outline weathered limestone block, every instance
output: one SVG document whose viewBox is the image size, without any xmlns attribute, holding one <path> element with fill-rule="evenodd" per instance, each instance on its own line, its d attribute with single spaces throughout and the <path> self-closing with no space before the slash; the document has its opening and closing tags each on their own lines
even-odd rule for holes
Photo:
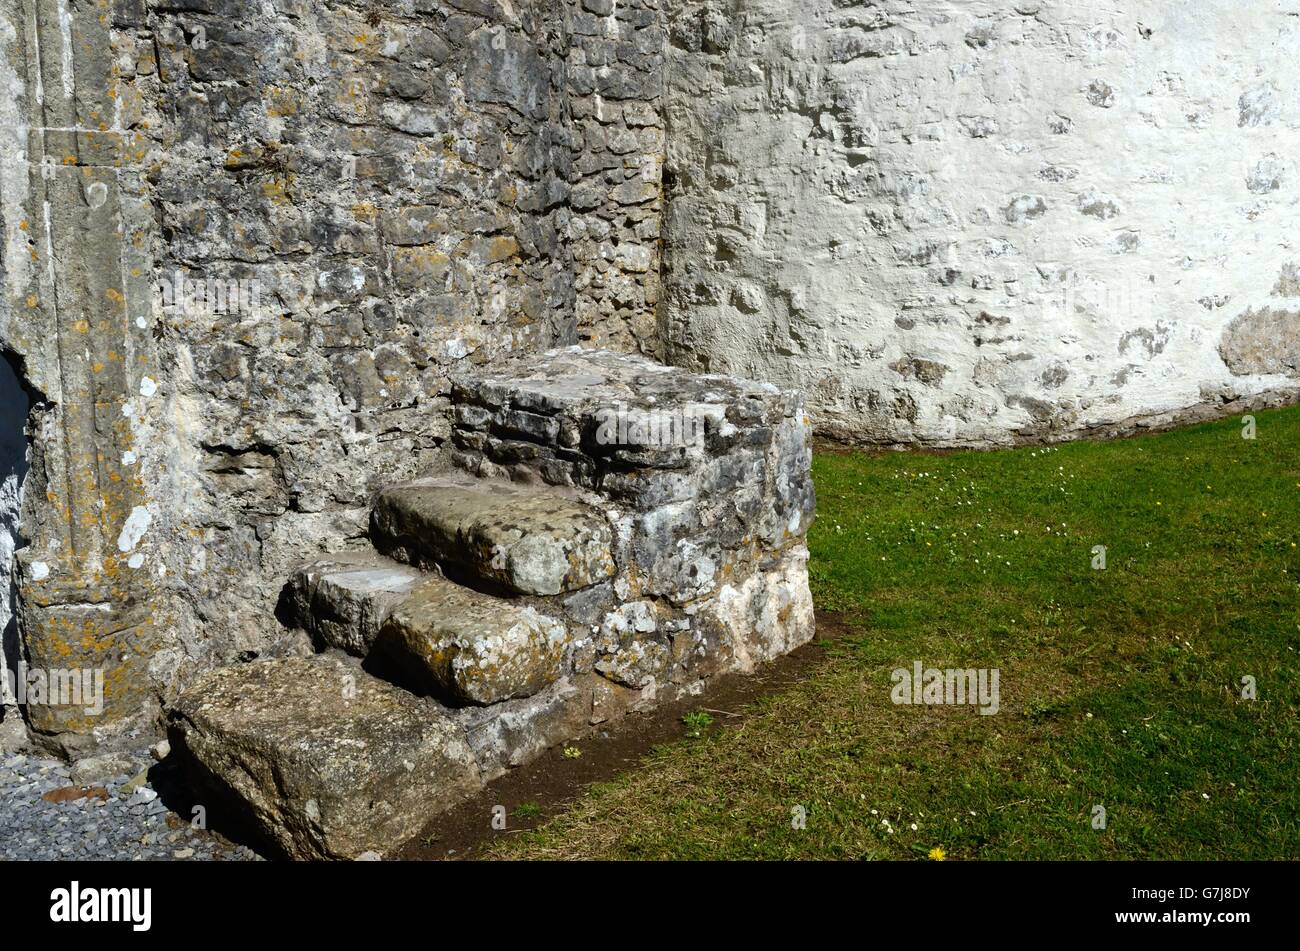
<svg viewBox="0 0 1300 951">
<path fill-rule="evenodd" d="M 490 707 L 471 707 L 457 712 L 469 743 L 474 750 L 485 780 L 490 781 L 508 770 L 525 764 L 557 743 L 581 737 L 589 729 L 590 685 L 584 690 L 565 678 L 530 697 L 512 700 Z"/>
<path fill-rule="evenodd" d="M 292 858 L 353 858 L 367 851 L 385 852 L 418 832 L 431 816 L 478 790 L 482 780 L 473 754 L 458 724 L 438 705 L 379 680 L 335 657 L 321 656 L 262 661 L 213 671 L 181 695 L 170 711 L 169 731 L 173 747 L 184 750 L 200 781 L 249 818 L 271 842 Z"/>
<path fill-rule="evenodd" d="M 718 375 L 699 375 L 633 355 L 571 347 L 497 364 L 478 374 L 453 379 L 455 461 L 471 472 L 493 475 L 501 469 L 521 479 L 538 478 L 553 484 L 574 484 L 598 491 L 643 511 L 704 493 L 732 491 L 735 481 L 786 486 L 778 499 L 796 511 L 780 512 L 787 525 L 796 512 L 812 513 L 812 489 L 800 470 L 809 457 L 810 428 L 800 395 L 771 386 Z M 520 427 L 516 421 L 525 414 L 531 425 Z"/>
<path fill-rule="evenodd" d="M 417 569 L 397 563 L 371 551 L 327 556 L 294 572 L 287 589 L 287 599 L 292 622 L 314 636 L 318 647 L 334 647 L 358 656 L 366 655 L 390 613 L 416 586 L 422 576 Z"/>
<path fill-rule="evenodd" d="M 626 602 L 605 615 L 593 640 L 595 656 L 592 666 L 594 670 L 614 683 L 629 687 L 640 688 L 659 679 L 665 679 L 672 660 L 668 639 L 668 618 L 663 618 L 651 599 Z"/>
<path fill-rule="evenodd" d="M 693 621 L 699 646 L 707 645 L 707 653 L 715 653 L 721 648 L 732 658 L 731 669 L 748 674 L 761 663 L 787 653 L 811 640 L 815 632 L 814 612 L 807 577 L 807 548 L 800 545 L 786 554 L 779 564 L 752 574 L 740 583 L 723 585 L 715 598 L 703 603 Z"/>
<path fill-rule="evenodd" d="M 496 598 L 458 585 L 438 575 L 430 575 L 394 610 L 380 633 L 375 647 L 424 687 L 449 703 L 485 705 L 533 694 L 558 679 L 568 635 L 565 625 L 530 606 Z"/>
<path fill-rule="evenodd" d="M 119 724 L 144 721 L 156 707 L 145 669 L 166 635 L 155 619 L 155 606 L 141 597 L 123 597 L 121 587 L 89 583 L 65 564 L 25 549 L 17 555 L 22 596 L 17 609 L 27 648 L 28 669 L 42 671 L 48 687 L 40 693 L 29 691 L 26 696 L 27 720 L 42 739 L 69 756 L 83 755 L 96 747 L 95 730 L 111 722 Z"/>
<path fill-rule="evenodd" d="M 603 515 L 582 502 L 553 491 L 504 483 L 477 483 L 461 478 L 431 479 L 385 491 L 377 501 L 372 518 L 372 537 L 379 548 L 401 559 L 425 566 L 440 564 L 465 568 L 479 578 L 492 580 L 519 594 L 553 595 L 582 588 L 613 575 L 612 529 Z"/>
<path fill-rule="evenodd" d="M 1258 309 L 1249 308 L 1231 322 L 1224 331 L 1219 350 L 1224 362 L 1234 374 L 1279 374 L 1300 378 L 1300 311 L 1281 307 L 1263 307 Z"/>
<path fill-rule="evenodd" d="M 599 725 L 619 718 L 632 711 L 652 707 L 656 697 L 655 688 L 633 689 L 613 683 L 598 674 L 588 673 L 560 680 L 532 697 L 509 701 L 490 707 L 472 707 L 455 712 L 477 757 L 484 781 L 490 781 L 510 769 L 524 765 L 558 743 L 580 738 Z"/>
</svg>

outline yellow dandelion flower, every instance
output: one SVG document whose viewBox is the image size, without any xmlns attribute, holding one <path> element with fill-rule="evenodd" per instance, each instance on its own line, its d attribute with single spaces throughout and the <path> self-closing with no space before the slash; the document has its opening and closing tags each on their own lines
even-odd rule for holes
<svg viewBox="0 0 1300 951">
<path fill-rule="evenodd" d="M 938 861 L 943 861 L 947 855 L 941 847 L 936 846 L 929 851 L 928 856 L 931 860 Z"/>
</svg>

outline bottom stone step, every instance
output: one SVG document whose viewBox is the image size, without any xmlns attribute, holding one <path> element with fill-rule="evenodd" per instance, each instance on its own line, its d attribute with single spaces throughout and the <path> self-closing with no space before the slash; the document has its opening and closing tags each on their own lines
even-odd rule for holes
<svg viewBox="0 0 1300 951">
<path fill-rule="evenodd" d="M 198 774 L 198 781 L 216 795 L 208 810 L 211 821 L 220 823 L 224 807 L 236 810 L 238 820 L 251 820 L 286 855 L 293 858 L 354 858 L 366 852 L 386 853 L 417 833 L 432 816 L 478 790 L 483 782 L 461 726 L 439 705 L 377 679 L 338 657 L 318 655 L 255 662 L 213 671 L 185 691 L 169 709 L 169 735 L 174 748 L 181 750 Z"/>
</svg>

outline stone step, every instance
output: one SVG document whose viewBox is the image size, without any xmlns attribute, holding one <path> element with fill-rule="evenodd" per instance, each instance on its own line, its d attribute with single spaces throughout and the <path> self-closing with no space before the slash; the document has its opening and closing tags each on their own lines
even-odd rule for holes
<svg viewBox="0 0 1300 951">
<path fill-rule="evenodd" d="M 290 623 L 311 633 L 318 649 L 335 647 L 357 656 L 366 656 L 382 626 L 394 608 L 413 591 L 424 575 L 416 569 L 384 557 L 372 550 L 328 555 L 294 572 L 286 589 L 286 604 Z"/>
<path fill-rule="evenodd" d="M 611 577 L 615 571 L 612 528 L 602 512 L 555 488 L 449 475 L 393 488 L 381 493 L 371 517 L 372 540 L 383 553 L 425 568 L 438 564 L 450 573 L 464 572 L 472 578 L 494 583 L 516 594 L 550 596 L 581 589 Z"/>
<path fill-rule="evenodd" d="M 569 635 L 565 624 L 525 604 L 503 600 L 458 585 L 438 575 L 430 575 L 404 600 L 393 609 L 375 644 L 376 652 L 401 675 L 401 680 L 454 706 L 490 704 L 533 695 L 559 678 Z"/>
<path fill-rule="evenodd" d="M 637 355 L 572 347 L 501 360 L 453 378 L 452 460 L 461 468 L 480 476 L 540 479 L 550 484 L 582 486 L 642 511 L 690 498 L 728 503 L 740 489 L 762 497 L 773 526 L 797 525 L 805 530 L 813 509 L 811 481 L 803 477 L 810 460 L 811 430 L 801 397 L 767 384 L 664 366 Z"/>
<path fill-rule="evenodd" d="M 199 784 L 213 793 L 211 815 L 215 821 L 226 806 L 251 819 L 269 841 L 291 858 L 355 858 L 366 852 L 386 852 L 418 833 L 430 817 L 479 790 L 483 781 L 461 725 L 440 705 L 379 680 L 335 655 L 267 660 L 220 669 L 203 676 L 177 699 L 169 710 L 169 734 L 173 747 L 183 752 Z"/>
<path fill-rule="evenodd" d="M 813 514 L 809 424 L 797 397 L 757 384 L 660 367 L 629 355 L 564 350 L 481 369 L 482 377 L 456 383 L 454 450 L 431 464 L 461 468 L 381 493 L 370 515 L 375 553 L 328 556 L 295 574 L 284 596 L 288 620 L 311 631 L 318 645 L 364 656 L 364 664 L 337 652 L 306 659 L 262 661 L 207 676 L 169 707 L 174 736 L 199 775 L 244 803 L 239 807 L 291 856 L 345 856 L 390 849 L 453 800 L 466 798 L 490 779 L 627 712 L 698 695 L 706 681 L 729 672 L 747 671 L 810 640 L 815 632 L 804 539 Z"/>
</svg>

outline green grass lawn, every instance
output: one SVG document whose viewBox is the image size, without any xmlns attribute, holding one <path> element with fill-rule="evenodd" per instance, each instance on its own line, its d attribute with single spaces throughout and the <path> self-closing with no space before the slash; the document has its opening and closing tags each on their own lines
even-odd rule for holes
<svg viewBox="0 0 1300 951">
<path fill-rule="evenodd" d="M 656 750 L 640 767 L 583 795 L 537 829 L 498 844 L 493 854 L 506 857 L 656 858 L 925 858 L 936 846 L 955 859 L 1300 858 L 1300 407 L 1257 414 L 1257 439 L 1243 440 L 1240 419 L 1122 441 L 991 452 L 821 454 L 814 461 L 819 518 L 810 536 L 812 589 L 819 611 L 842 614 L 852 632 L 832 642 L 827 658 L 810 678 L 754 705 L 736 728 L 699 730 L 683 724 L 683 740 Z M 919 660 L 927 667 L 998 668 L 1001 710 L 982 717 L 975 707 L 894 705 L 890 672 Z M 1091 567 L 1096 545 L 1107 546 L 1105 570 Z M 1255 678 L 1257 699 L 1241 697 L 1245 676 Z M 1095 806 L 1105 807 L 1106 828 L 1093 829 Z M 792 828 L 797 805 L 806 811 L 806 828 Z"/>
</svg>

